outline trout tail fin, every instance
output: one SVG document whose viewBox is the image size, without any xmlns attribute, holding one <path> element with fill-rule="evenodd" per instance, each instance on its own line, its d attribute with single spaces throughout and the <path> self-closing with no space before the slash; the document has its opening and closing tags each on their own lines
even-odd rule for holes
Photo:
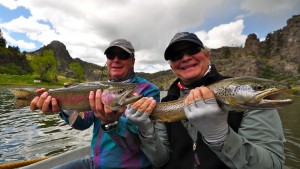
<svg viewBox="0 0 300 169">
<path fill-rule="evenodd" d="M 30 88 L 12 88 L 8 90 L 13 94 L 14 94 L 15 98 L 18 99 L 32 99 L 36 96 L 39 95 L 35 93 L 36 89 Z"/>
<path fill-rule="evenodd" d="M 37 89 L 29 88 L 12 88 L 8 90 L 15 96 L 15 100 L 14 105 L 17 109 L 18 108 L 29 106 L 31 101 L 34 97 L 38 95 L 38 94 L 35 93 L 35 90 Z"/>
</svg>

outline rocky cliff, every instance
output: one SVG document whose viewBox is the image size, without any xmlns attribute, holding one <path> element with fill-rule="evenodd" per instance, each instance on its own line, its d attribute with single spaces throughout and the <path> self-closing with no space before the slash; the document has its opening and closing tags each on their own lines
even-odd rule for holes
<svg viewBox="0 0 300 169">
<path fill-rule="evenodd" d="M 267 35 L 265 40 L 261 42 L 259 40 L 255 34 L 249 34 L 245 42 L 245 46 L 240 48 L 234 47 L 224 47 L 217 49 L 211 50 L 211 57 L 212 61 L 224 75 L 237 76 L 245 76 L 243 75 L 255 76 L 273 78 L 278 80 L 282 80 L 293 77 L 295 78 L 299 78 L 300 70 L 300 15 L 296 15 L 287 21 L 287 25 L 283 28 Z"/>
<path fill-rule="evenodd" d="M 81 59 L 77 58 L 73 59 L 70 55 L 64 44 L 58 41 L 53 41 L 48 45 L 43 47 L 34 52 L 33 53 L 33 54 L 42 55 L 43 50 L 51 50 L 54 52 L 54 56 L 56 60 L 57 65 L 57 69 L 60 74 L 67 77 L 71 77 L 72 73 L 69 69 L 69 65 L 73 62 L 79 62 L 83 68 L 84 72 L 84 76 L 86 80 L 91 81 L 100 80 L 101 76 L 101 72 L 103 68 L 101 66 L 83 61 Z"/>
<path fill-rule="evenodd" d="M 281 29 L 268 34 L 265 40 L 261 42 L 259 40 L 255 34 L 249 34 L 245 42 L 245 47 L 224 47 L 211 50 L 211 62 L 216 65 L 216 66 L 222 74 L 230 76 L 256 76 L 278 80 L 284 80 L 291 83 L 297 79 L 299 79 L 300 69 L 299 62 L 300 64 L 300 15 L 295 15 L 287 21 L 287 25 Z M 74 61 L 78 61 L 84 69 L 84 75 L 87 80 L 100 80 L 103 67 L 90 63 L 85 62 L 79 59 L 74 59 L 71 57 L 64 44 L 58 41 L 54 41 L 33 53 L 41 54 L 42 50 L 49 49 L 54 50 L 54 54 L 57 61 L 57 68 L 60 73 L 65 76 L 70 77 L 70 72 L 68 69 L 69 64 Z M 165 72 L 158 72 L 154 74 L 163 73 L 165 77 L 170 76 L 168 79 L 173 80 L 174 76 L 170 70 Z M 155 81 L 156 81 L 154 77 L 161 77 L 159 76 L 155 76 L 145 73 L 141 73 L 140 75 L 147 78 L 148 77 Z M 159 86 L 164 88 L 170 84 L 164 84 Z"/>
</svg>

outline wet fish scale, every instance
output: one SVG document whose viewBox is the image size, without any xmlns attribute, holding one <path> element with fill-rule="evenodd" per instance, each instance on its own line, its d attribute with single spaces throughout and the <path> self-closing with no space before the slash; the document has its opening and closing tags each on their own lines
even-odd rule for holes
<svg viewBox="0 0 300 169">
<path fill-rule="evenodd" d="M 234 110 L 257 109 L 273 109 L 288 105 L 294 102 L 290 99 L 280 100 L 275 100 L 275 95 L 278 95 L 289 90 L 288 86 L 278 84 L 278 82 L 273 81 L 265 79 L 253 77 L 236 77 L 222 80 L 215 83 L 207 86 L 209 88 L 213 91 L 218 102 L 221 107 L 226 110 Z M 165 122 L 171 122 L 186 119 L 183 108 L 183 98 L 174 101 L 161 103 L 157 103 L 156 107 L 150 116 L 153 120 Z"/>
<path fill-rule="evenodd" d="M 56 98 L 61 109 L 66 110 L 87 111 L 91 110 L 89 103 L 89 95 L 90 91 L 96 92 L 97 89 L 101 89 L 103 91 L 102 98 L 110 101 L 111 102 L 106 101 L 105 104 L 111 108 L 116 109 L 120 107 L 120 106 L 124 107 L 127 105 L 122 105 L 123 102 L 129 104 L 126 102 L 133 102 L 139 99 L 141 96 L 132 96 L 133 93 L 137 86 L 137 84 L 128 83 L 106 82 L 99 81 L 99 82 L 78 83 L 78 84 L 62 88 L 50 89 L 48 90 L 49 94 L 54 98 Z M 17 100 L 32 100 L 36 96 L 38 96 L 33 89 L 19 88 L 13 88 L 9 90 L 15 95 Z M 111 99 L 105 99 L 109 97 Z M 25 106 L 27 105 L 22 105 Z"/>
<path fill-rule="evenodd" d="M 235 78 L 231 78 L 222 80 L 207 86 L 209 88 L 213 91 L 218 102 L 223 109 L 228 110 L 237 109 L 235 110 L 256 109 L 273 109 L 288 105 L 294 102 L 290 99 L 280 100 L 279 99 L 275 100 L 275 97 L 289 90 L 287 86 L 278 84 L 278 82 L 260 78 L 252 77 L 239 77 Z M 103 82 L 91 82 L 72 86 L 65 88 L 53 89 L 49 90 L 50 95 L 58 99 L 62 109 L 66 109 L 80 111 L 85 111 L 90 110 L 88 96 L 90 91 L 95 91 L 101 88 L 106 95 L 102 95 L 102 99 L 105 100 L 105 104 L 109 106 L 111 109 L 116 111 L 125 106 L 138 100 L 142 96 L 132 96 L 132 92 L 138 92 L 140 95 L 147 87 L 147 85 L 141 84 L 136 84 Z M 184 106 L 183 101 L 184 97 L 177 100 L 168 102 L 158 103 L 150 116 L 150 118 L 156 121 L 167 122 L 171 122 L 186 119 L 183 108 Z M 19 93 L 20 89 L 12 89 L 11 91 L 17 96 L 15 97 L 21 96 L 25 99 L 31 99 L 27 97 L 24 97 L 24 93 Z M 29 94 L 31 98 L 35 96 L 34 92 L 30 91 Z"/>
</svg>

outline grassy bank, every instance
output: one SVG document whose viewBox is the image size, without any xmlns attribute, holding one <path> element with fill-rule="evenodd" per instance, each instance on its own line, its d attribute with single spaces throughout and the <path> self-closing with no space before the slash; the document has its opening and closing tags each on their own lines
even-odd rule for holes
<svg viewBox="0 0 300 169">
<path fill-rule="evenodd" d="M 64 86 L 63 85 L 64 83 L 68 83 L 73 82 L 76 80 L 71 78 L 66 78 L 62 76 L 58 76 L 58 82 L 55 83 L 49 82 L 34 83 L 34 80 L 38 79 L 38 76 L 34 75 L 16 75 L 0 74 L 0 85 L 11 86 L 9 85 L 16 86 L 28 86 L 45 87 L 49 86 L 54 87 Z"/>
<path fill-rule="evenodd" d="M 291 93 L 294 95 L 298 95 L 299 97 L 300 93 L 300 85 L 296 85 L 298 86 L 293 86 L 291 90 Z"/>
</svg>

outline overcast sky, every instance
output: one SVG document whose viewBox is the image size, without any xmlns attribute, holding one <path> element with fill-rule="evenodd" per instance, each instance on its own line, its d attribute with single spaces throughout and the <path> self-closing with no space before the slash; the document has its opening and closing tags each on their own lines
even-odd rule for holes
<svg viewBox="0 0 300 169">
<path fill-rule="evenodd" d="M 0 27 L 8 45 L 15 46 L 19 46 L 20 50 L 29 52 L 38 49 L 54 40 L 58 40 L 66 45 L 66 47 L 72 57 L 103 66 L 106 59 L 103 53 L 110 41 L 119 38 L 124 38 L 131 41 L 136 50 L 136 59 L 135 70 L 138 72 L 146 72 L 151 73 L 171 68 L 163 58 L 164 50 L 175 33 L 183 31 L 195 32 L 208 48 L 218 48 L 224 46 L 243 46 L 246 38 L 248 34 L 255 33 L 262 42 L 267 34 L 282 28 L 286 25 L 286 21 L 294 15 L 300 15 L 300 0 L 184 0 L 66 0 L 57 1 L 51 0 L 0 0 Z"/>
</svg>

